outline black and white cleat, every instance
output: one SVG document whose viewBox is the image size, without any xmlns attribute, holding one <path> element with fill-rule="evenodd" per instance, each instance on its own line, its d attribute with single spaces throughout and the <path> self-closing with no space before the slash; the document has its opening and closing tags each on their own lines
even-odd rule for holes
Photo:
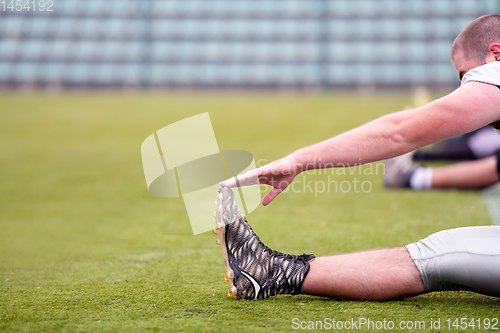
<svg viewBox="0 0 500 333">
<path fill-rule="evenodd" d="M 253 299 L 265 299 L 277 294 L 299 294 L 304 279 L 309 269 L 309 261 L 315 259 L 314 255 L 291 255 L 272 250 L 263 244 L 254 232 L 239 209 L 232 190 L 222 186 L 218 191 L 218 196 L 216 202 L 217 207 L 214 213 L 216 223 L 213 231 L 217 236 L 217 242 L 221 247 L 226 266 L 226 272 L 223 277 L 231 285 L 227 295 L 234 298 Z"/>
</svg>

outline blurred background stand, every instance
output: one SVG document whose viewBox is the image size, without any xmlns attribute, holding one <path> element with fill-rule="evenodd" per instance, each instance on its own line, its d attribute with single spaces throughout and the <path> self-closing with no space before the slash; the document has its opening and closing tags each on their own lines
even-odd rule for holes
<svg viewBox="0 0 500 333">
<path fill-rule="evenodd" d="M 51 90 L 92 89 L 163 89 L 314 90 L 325 91 L 342 89 L 370 93 L 376 89 L 413 89 L 422 86 L 432 89 L 454 89 L 459 83 L 449 60 L 449 49 L 457 34 L 473 19 L 484 14 L 499 13 L 499 0 L 205 0 L 54 0 L 50 11 L 6 10 L 0 12 L 0 89 L 46 89 Z"/>
</svg>

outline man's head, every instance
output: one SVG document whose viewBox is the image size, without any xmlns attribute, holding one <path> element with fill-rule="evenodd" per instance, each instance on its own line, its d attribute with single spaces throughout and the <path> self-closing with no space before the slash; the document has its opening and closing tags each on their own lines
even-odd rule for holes
<svg viewBox="0 0 500 333">
<path fill-rule="evenodd" d="M 476 19 L 467 26 L 458 36 L 453 43 L 451 51 L 451 60 L 461 79 L 464 74 L 471 69 L 493 61 L 500 60 L 500 15 L 486 15 Z"/>
</svg>

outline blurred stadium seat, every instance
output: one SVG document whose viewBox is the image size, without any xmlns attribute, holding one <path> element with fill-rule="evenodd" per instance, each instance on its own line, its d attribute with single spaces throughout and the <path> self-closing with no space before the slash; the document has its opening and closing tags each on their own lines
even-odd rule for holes
<svg viewBox="0 0 500 333">
<path fill-rule="evenodd" d="M 56 84 L 61 87 L 113 87 L 132 86 L 140 88 L 181 86 L 186 87 L 303 87 L 326 89 L 365 86 L 410 87 L 414 85 L 443 86 L 456 86 L 458 81 L 449 61 L 449 49 L 454 38 L 472 19 L 485 14 L 498 13 L 500 9 L 498 0 L 208 0 L 62 0 L 54 2 L 53 11 L 0 11 L 0 87 L 17 88 L 26 84 L 44 86 Z"/>
</svg>

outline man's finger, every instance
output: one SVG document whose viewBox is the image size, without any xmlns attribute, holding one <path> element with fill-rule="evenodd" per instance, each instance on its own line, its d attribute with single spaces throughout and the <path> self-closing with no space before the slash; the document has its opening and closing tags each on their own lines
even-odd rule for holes
<svg viewBox="0 0 500 333">
<path fill-rule="evenodd" d="M 278 196 L 282 191 L 282 190 L 275 188 L 273 188 L 265 195 L 262 201 L 262 203 L 265 207 L 266 206 Z"/>
<path fill-rule="evenodd" d="M 225 186 L 230 188 L 235 187 L 247 186 L 254 185 L 258 185 L 259 183 L 258 173 L 258 169 L 253 169 L 239 176 L 236 176 L 227 180 L 223 181 L 219 183 L 221 186 Z"/>
<path fill-rule="evenodd" d="M 235 177 L 234 177 L 227 180 L 223 181 L 220 182 L 219 185 L 224 186 L 230 188 L 236 187 L 237 185 Z"/>
</svg>

